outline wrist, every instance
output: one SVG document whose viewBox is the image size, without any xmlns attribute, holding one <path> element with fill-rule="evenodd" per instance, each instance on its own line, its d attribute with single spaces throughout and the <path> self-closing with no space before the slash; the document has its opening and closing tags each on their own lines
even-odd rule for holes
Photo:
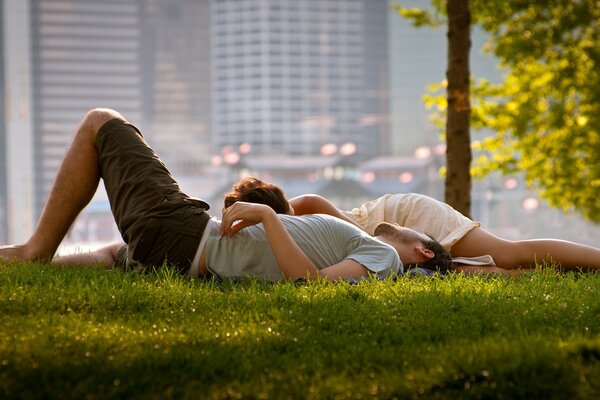
<svg viewBox="0 0 600 400">
<path fill-rule="evenodd" d="M 275 211 L 270 207 L 264 204 L 260 213 L 260 217 L 263 223 L 266 219 L 278 218 L 277 217 L 277 215 Z"/>
</svg>

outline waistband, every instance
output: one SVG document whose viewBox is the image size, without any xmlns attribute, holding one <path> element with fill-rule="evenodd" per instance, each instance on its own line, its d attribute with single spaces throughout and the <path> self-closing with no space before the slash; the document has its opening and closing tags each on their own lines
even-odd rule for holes
<svg viewBox="0 0 600 400">
<path fill-rule="evenodd" d="M 211 217 L 208 222 L 201 237 L 200 242 L 190 267 L 188 271 L 188 275 L 195 277 L 199 277 L 199 267 L 201 255 L 206 245 L 208 239 L 212 233 L 216 231 L 220 228 L 220 224 L 219 220 L 215 217 Z"/>
</svg>

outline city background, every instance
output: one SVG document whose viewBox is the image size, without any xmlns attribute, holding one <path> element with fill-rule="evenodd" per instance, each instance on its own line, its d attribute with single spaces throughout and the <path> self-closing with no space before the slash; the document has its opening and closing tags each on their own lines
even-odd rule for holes
<svg viewBox="0 0 600 400">
<path fill-rule="evenodd" d="M 215 216 L 220 214 L 223 194 L 242 176 L 254 175 L 281 185 L 289 197 L 311 192 L 326 196 L 342 209 L 350 209 L 386 193 L 419 192 L 443 200 L 443 179 L 438 172 L 444 163 L 444 145 L 422 100 L 427 84 L 444 80 L 446 67 L 446 30 L 416 29 L 390 8 L 391 0 L 0 0 L 0 106 L 5 112 L 0 114 L 0 243 L 23 242 L 33 230 L 74 129 L 86 111 L 97 106 L 115 108 L 139 128 L 189 194 L 208 200 Z M 573 216 L 549 207 L 525 187 L 520 176 L 503 177 L 498 175 L 474 182 L 472 216 L 490 231 L 508 239 L 551 237 L 598 245 L 600 227 Z M 65 248 L 76 243 L 92 245 L 119 239 L 102 186 L 66 237 Z M 473 75 L 496 81 L 502 78 L 493 57 L 482 53 L 485 35 L 477 30 L 472 32 L 471 68 Z M 401 1 L 403 6 L 423 6 L 426 1 Z"/>
</svg>

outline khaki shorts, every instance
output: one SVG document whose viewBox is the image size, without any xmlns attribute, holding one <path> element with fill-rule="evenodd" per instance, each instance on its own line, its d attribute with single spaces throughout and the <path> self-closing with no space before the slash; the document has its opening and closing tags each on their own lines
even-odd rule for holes
<svg viewBox="0 0 600 400">
<path fill-rule="evenodd" d="M 182 273 L 187 272 L 197 250 L 201 236 L 210 217 L 205 211 L 209 209 L 209 205 L 202 200 L 194 199 L 184 194 L 163 163 L 145 141 L 137 128 L 118 119 L 113 119 L 102 126 L 97 135 L 96 144 L 99 155 L 100 173 L 104 183 L 116 224 L 127 246 L 125 263 L 127 267 L 139 264 L 158 267 L 164 265 L 175 267 Z"/>
</svg>

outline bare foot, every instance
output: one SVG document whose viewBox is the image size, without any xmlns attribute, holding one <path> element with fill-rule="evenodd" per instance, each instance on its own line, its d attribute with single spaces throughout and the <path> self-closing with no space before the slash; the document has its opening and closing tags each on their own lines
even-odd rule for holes
<svg viewBox="0 0 600 400">
<path fill-rule="evenodd" d="M 0 262 L 5 261 L 15 261 L 19 260 L 24 261 L 30 261 L 30 256 L 29 258 L 26 251 L 24 245 L 9 245 L 5 246 L 0 246 Z"/>
</svg>

